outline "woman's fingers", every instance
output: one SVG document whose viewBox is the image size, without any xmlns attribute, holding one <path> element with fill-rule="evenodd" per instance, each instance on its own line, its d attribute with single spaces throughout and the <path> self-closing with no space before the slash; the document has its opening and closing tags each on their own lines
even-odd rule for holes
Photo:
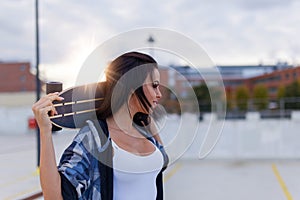
<svg viewBox="0 0 300 200">
<path fill-rule="evenodd" d="M 35 105 L 38 106 L 45 103 L 45 102 L 49 104 L 53 104 L 51 103 L 55 100 L 62 101 L 63 99 L 63 97 L 59 97 L 58 94 L 60 93 L 52 93 L 50 94 L 49 94 L 43 97 L 37 102 L 33 105 Z"/>
<path fill-rule="evenodd" d="M 52 101 L 56 100 L 60 101 L 64 100 L 64 98 L 59 96 L 59 93 L 57 92 L 55 93 L 51 93 L 47 95 L 50 100 Z"/>
<path fill-rule="evenodd" d="M 57 114 L 57 112 L 52 102 L 55 100 L 61 101 L 64 99 L 61 97 L 59 97 L 59 93 L 52 93 L 43 97 L 37 102 L 32 106 L 32 109 L 36 119 L 39 125 L 44 126 L 49 126 L 49 124 L 51 124 L 49 116 L 49 113 L 51 117 L 52 116 L 56 114 Z"/>
<path fill-rule="evenodd" d="M 32 106 L 32 110 L 34 114 L 38 124 L 39 128 L 45 132 L 51 133 L 52 124 L 51 123 L 49 115 L 50 114 L 51 116 L 57 114 L 57 112 L 52 102 L 55 100 L 56 100 L 60 101 L 64 99 L 61 97 L 59 97 L 59 93 L 52 93 L 43 97 Z"/>
<path fill-rule="evenodd" d="M 38 109 L 40 110 L 40 114 L 48 114 L 50 111 L 51 116 L 57 113 L 55 108 L 53 104 L 48 102 L 44 102 L 46 103 L 40 105 Z M 45 109 L 47 112 L 45 113 Z"/>
<path fill-rule="evenodd" d="M 65 98 L 58 96 L 58 93 L 51 93 L 53 94 L 49 94 L 43 97 L 33 105 L 33 106 L 37 107 L 51 105 L 54 100 L 62 101 Z"/>
<path fill-rule="evenodd" d="M 42 112 L 47 115 L 49 114 L 50 111 L 51 115 L 50 113 L 51 116 L 54 115 L 54 114 L 56 111 L 53 105 L 49 105 L 51 106 L 48 106 L 44 108 L 46 110 Z"/>
</svg>

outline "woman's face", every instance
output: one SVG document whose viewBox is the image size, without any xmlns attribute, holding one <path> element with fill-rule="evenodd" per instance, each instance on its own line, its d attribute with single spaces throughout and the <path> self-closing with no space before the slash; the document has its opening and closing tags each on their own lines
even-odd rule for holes
<svg viewBox="0 0 300 200">
<path fill-rule="evenodd" d="M 152 109 L 153 108 L 158 104 L 158 100 L 162 97 L 159 86 L 160 82 L 160 75 L 159 70 L 155 68 L 153 72 L 153 73 L 148 75 L 143 86 L 143 90 L 147 99 L 151 105 Z"/>
<path fill-rule="evenodd" d="M 155 68 L 153 72 L 147 76 L 147 77 L 142 87 L 143 87 L 143 91 L 151 107 L 153 108 L 158 104 L 158 100 L 162 97 L 162 95 L 159 88 L 160 80 L 160 74 L 158 70 L 158 69 Z M 148 113 L 150 111 L 145 110 L 145 109 L 138 100 L 136 95 L 132 95 L 130 99 L 129 105 L 131 105 L 133 109 L 133 113 L 138 112 Z"/>
</svg>

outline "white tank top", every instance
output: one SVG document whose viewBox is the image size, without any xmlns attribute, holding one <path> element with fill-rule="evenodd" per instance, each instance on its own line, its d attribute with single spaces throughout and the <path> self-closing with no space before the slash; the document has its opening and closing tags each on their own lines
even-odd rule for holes
<svg viewBox="0 0 300 200">
<path fill-rule="evenodd" d="M 113 183 L 113 194 L 114 200 L 155 200 L 157 195 L 156 182 L 156 178 L 163 166 L 163 156 L 157 147 L 153 144 L 155 147 L 155 151 L 149 155 L 144 156 L 140 156 L 129 152 L 121 148 L 112 140 L 112 145 L 114 149 L 113 164 L 113 170 L 114 174 Z"/>
</svg>

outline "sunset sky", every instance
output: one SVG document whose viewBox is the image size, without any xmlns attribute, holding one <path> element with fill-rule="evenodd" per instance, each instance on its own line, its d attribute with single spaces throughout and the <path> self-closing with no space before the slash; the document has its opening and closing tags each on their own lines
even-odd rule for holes
<svg viewBox="0 0 300 200">
<path fill-rule="evenodd" d="M 216 64 L 221 65 L 265 64 L 274 64 L 278 62 L 287 62 L 295 65 L 300 64 L 300 42 L 299 38 L 300 32 L 300 2 L 295 0 L 232 0 L 228 1 L 218 0 L 204 0 L 196 1 L 192 0 L 152 1 L 130 0 L 125 1 L 107 0 L 98 1 L 94 0 L 62 0 L 40 0 L 40 64 L 43 76 L 48 79 L 55 77 L 59 80 L 66 79 L 65 71 L 69 73 L 67 78 L 70 82 L 86 58 L 98 45 L 123 32 L 146 27 L 156 27 L 176 31 L 192 39 L 202 47 Z M 34 0 L 1 0 L 0 5 L 0 61 L 28 61 L 35 67 L 35 41 Z M 177 61 L 170 61 L 169 65 Z"/>
</svg>

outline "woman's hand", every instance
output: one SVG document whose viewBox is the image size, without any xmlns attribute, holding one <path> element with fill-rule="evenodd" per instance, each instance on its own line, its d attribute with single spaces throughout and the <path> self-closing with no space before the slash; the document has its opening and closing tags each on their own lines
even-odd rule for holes
<svg viewBox="0 0 300 200">
<path fill-rule="evenodd" d="M 39 127 L 41 131 L 44 131 L 51 132 L 52 125 L 48 113 L 50 113 L 50 117 L 58 113 L 57 112 L 52 102 L 55 100 L 62 101 L 63 99 L 63 97 L 59 97 L 59 93 L 57 92 L 55 93 L 51 93 L 43 97 L 32 106 L 32 110 L 34 114 Z"/>
<path fill-rule="evenodd" d="M 41 138 L 40 142 L 41 146 L 40 157 L 40 178 L 41 186 L 43 191 L 44 199 L 62 199 L 61 192 L 61 181 L 60 176 L 57 169 L 55 153 L 53 144 L 51 131 L 52 125 L 50 120 L 50 116 L 57 114 L 57 112 L 52 102 L 55 100 L 61 101 L 64 98 L 60 97 L 57 91 L 56 93 L 51 93 L 43 97 L 32 106 L 32 109 L 41 132 Z"/>
</svg>

